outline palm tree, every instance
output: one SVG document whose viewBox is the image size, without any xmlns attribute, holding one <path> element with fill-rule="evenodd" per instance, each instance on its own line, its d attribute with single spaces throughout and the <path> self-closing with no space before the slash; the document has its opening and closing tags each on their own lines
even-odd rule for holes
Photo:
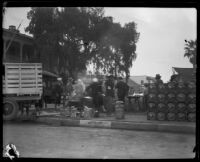
<svg viewBox="0 0 200 162">
<path fill-rule="evenodd" d="M 193 68 L 196 68 L 196 45 L 197 43 L 195 39 L 195 41 L 191 40 L 189 41 L 185 40 L 186 44 L 185 45 L 185 49 L 184 47 L 185 51 L 184 57 L 188 57 L 188 58 L 191 64 L 192 63 L 193 64 Z"/>
</svg>

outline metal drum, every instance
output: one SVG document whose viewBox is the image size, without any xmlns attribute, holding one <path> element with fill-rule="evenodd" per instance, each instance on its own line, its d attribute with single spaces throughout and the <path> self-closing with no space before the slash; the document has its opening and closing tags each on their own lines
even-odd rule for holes
<svg viewBox="0 0 200 162">
<path fill-rule="evenodd" d="M 168 112 L 173 113 L 177 112 L 176 111 L 176 107 L 175 104 L 171 103 L 169 103 L 168 102 L 167 107 Z"/>
<path fill-rule="evenodd" d="M 187 110 L 186 104 L 184 103 L 178 103 L 177 106 L 177 111 L 181 113 L 185 113 Z"/>
<path fill-rule="evenodd" d="M 188 91 L 191 92 L 196 92 L 196 86 L 195 82 L 189 82 L 187 86 L 188 87 Z"/>
<path fill-rule="evenodd" d="M 148 96 L 148 102 L 156 102 L 157 101 L 156 94 L 152 93 L 151 92 Z"/>
<path fill-rule="evenodd" d="M 188 102 L 192 103 L 196 103 L 196 94 L 195 93 L 191 93 L 189 94 L 188 95 Z"/>
<path fill-rule="evenodd" d="M 165 94 L 161 93 L 160 94 L 159 93 L 157 97 L 159 102 L 166 102 Z"/>
<path fill-rule="evenodd" d="M 172 82 L 169 82 L 166 87 L 167 87 L 168 92 L 176 93 L 176 84 Z"/>
<path fill-rule="evenodd" d="M 176 97 L 176 100 L 180 102 L 185 102 L 186 100 L 186 95 L 183 93 L 178 93 Z"/>
<path fill-rule="evenodd" d="M 186 93 L 188 88 L 187 87 L 184 82 L 179 82 L 177 85 L 177 90 L 182 93 Z"/>
<path fill-rule="evenodd" d="M 159 121 L 163 121 L 167 118 L 166 117 L 164 112 L 158 112 L 157 114 L 157 118 Z"/>
<path fill-rule="evenodd" d="M 196 111 L 196 104 L 192 103 L 188 104 L 188 105 L 187 109 L 188 107 L 188 112 L 190 112 L 195 113 Z"/>
<path fill-rule="evenodd" d="M 154 112 L 147 112 L 147 120 L 156 120 L 156 113 Z"/>
<path fill-rule="evenodd" d="M 116 119 L 124 119 L 125 118 L 124 109 L 124 103 L 121 101 L 117 101 L 115 105 L 115 115 Z"/>
<path fill-rule="evenodd" d="M 167 101 L 170 102 L 175 102 L 176 100 L 176 95 L 173 93 L 168 93 L 167 96 Z"/>
<path fill-rule="evenodd" d="M 157 111 L 160 112 L 166 113 L 165 112 L 167 111 L 167 107 L 166 106 L 164 103 L 159 103 L 157 107 Z"/>
<path fill-rule="evenodd" d="M 91 119 L 93 116 L 93 109 L 91 108 L 86 108 L 88 107 L 84 108 L 84 110 L 83 115 L 84 119 Z"/>
<path fill-rule="evenodd" d="M 175 121 L 176 119 L 176 114 L 171 112 L 169 113 L 167 113 L 167 120 L 171 121 Z"/>
<path fill-rule="evenodd" d="M 155 84 L 150 84 L 148 88 L 149 92 L 152 93 L 156 93 L 157 92 L 157 88 Z"/>
<path fill-rule="evenodd" d="M 76 109 L 73 105 L 71 108 L 71 110 L 70 117 L 74 119 L 77 118 L 77 112 L 78 114 L 77 107 Z"/>
<path fill-rule="evenodd" d="M 88 107 L 91 108 L 93 107 L 93 103 L 92 100 L 93 98 L 89 96 L 85 96 L 84 98 L 83 96 L 83 105 Z"/>
<path fill-rule="evenodd" d="M 166 93 L 166 88 L 165 84 L 159 84 L 158 87 L 158 91 L 161 93 Z"/>
<path fill-rule="evenodd" d="M 186 113 L 178 113 L 177 116 L 177 120 L 180 121 L 186 121 Z"/>
<path fill-rule="evenodd" d="M 148 108 L 150 112 L 156 112 L 156 104 L 152 102 L 151 102 L 149 103 L 148 104 Z"/>
<path fill-rule="evenodd" d="M 189 113 L 187 119 L 188 117 L 188 121 L 193 122 L 197 121 L 196 120 L 196 113 Z"/>
</svg>

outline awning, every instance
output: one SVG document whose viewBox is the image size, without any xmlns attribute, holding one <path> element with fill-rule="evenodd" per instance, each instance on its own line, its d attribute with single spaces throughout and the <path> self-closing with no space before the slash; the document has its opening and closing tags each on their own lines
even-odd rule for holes
<svg viewBox="0 0 200 162">
<path fill-rule="evenodd" d="M 50 72 L 43 70 L 42 74 L 48 76 L 58 78 L 59 76 L 51 72 Z"/>
</svg>

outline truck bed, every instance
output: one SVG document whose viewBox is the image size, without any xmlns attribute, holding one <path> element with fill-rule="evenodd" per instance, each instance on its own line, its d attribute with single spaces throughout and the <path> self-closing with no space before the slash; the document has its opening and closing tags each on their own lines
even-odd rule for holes
<svg viewBox="0 0 200 162">
<path fill-rule="evenodd" d="M 11 95 L 13 94 L 18 96 L 23 95 L 27 96 L 28 95 L 37 95 L 41 96 L 42 94 L 42 64 L 40 63 L 4 63 L 5 69 L 5 74 L 3 78 L 3 94 L 6 95 Z"/>
</svg>

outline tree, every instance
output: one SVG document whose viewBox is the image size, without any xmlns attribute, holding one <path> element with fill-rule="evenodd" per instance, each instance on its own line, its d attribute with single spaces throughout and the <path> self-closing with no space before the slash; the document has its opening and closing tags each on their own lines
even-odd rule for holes
<svg viewBox="0 0 200 162">
<path fill-rule="evenodd" d="M 196 68 L 196 47 L 197 43 L 195 39 L 195 41 L 191 40 L 189 41 L 185 40 L 186 43 L 185 46 L 184 50 L 185 49 L 184 57 L 188 57 L 188 58 L 191 64 L 192 63 L 193 64 L 193 68 Z"/>
<path fill-rule="evenodd" d="M 136 50 L 136 43 L 138 42 L 139 38 L 139 34 L 136 29 L 136 24 L 134 22 L 130 22 L 130 23 L 125 24 L 125 26 L 124 26 L 121 38 L 122 41 L 121 48 L 123 55 L 123 66 L 120 68 L 123 68 L 126 75 L 126 82 L 127 82 L 130 75 L 130 71 L 128 70 L 132 67 L 132 63 L 136 58 L 137 57 Z"/>
<path fill-rule="evenodd" d="M 67 70 L 70 75 L 75 77 L 79 71 L 85 70 L 89 63 L 94 63 L 97 72 L 103 71 L 104 73 L 115 74 L 115 76 L 125 73 L 128 78 L 129 74 L 129 69 L 132 65 L 132 61 L 136 59 L 136 43 L 140 35 L 136 31 L 136 25 L 134 22 L 126 24 L 123 28 L 120 23 L 114 23 L 112 17 L 104 17 L 104 9 L 101 7 L 65 7 L 61 8 L 53 7 L 34 7 L 27 13 L 27 18 L 31 21 L 25 31 L 33 34 L 37 47 L 40 52 L 41 59 L 44 64 L 50 70 L 62 74 Z"/>
</svg>

